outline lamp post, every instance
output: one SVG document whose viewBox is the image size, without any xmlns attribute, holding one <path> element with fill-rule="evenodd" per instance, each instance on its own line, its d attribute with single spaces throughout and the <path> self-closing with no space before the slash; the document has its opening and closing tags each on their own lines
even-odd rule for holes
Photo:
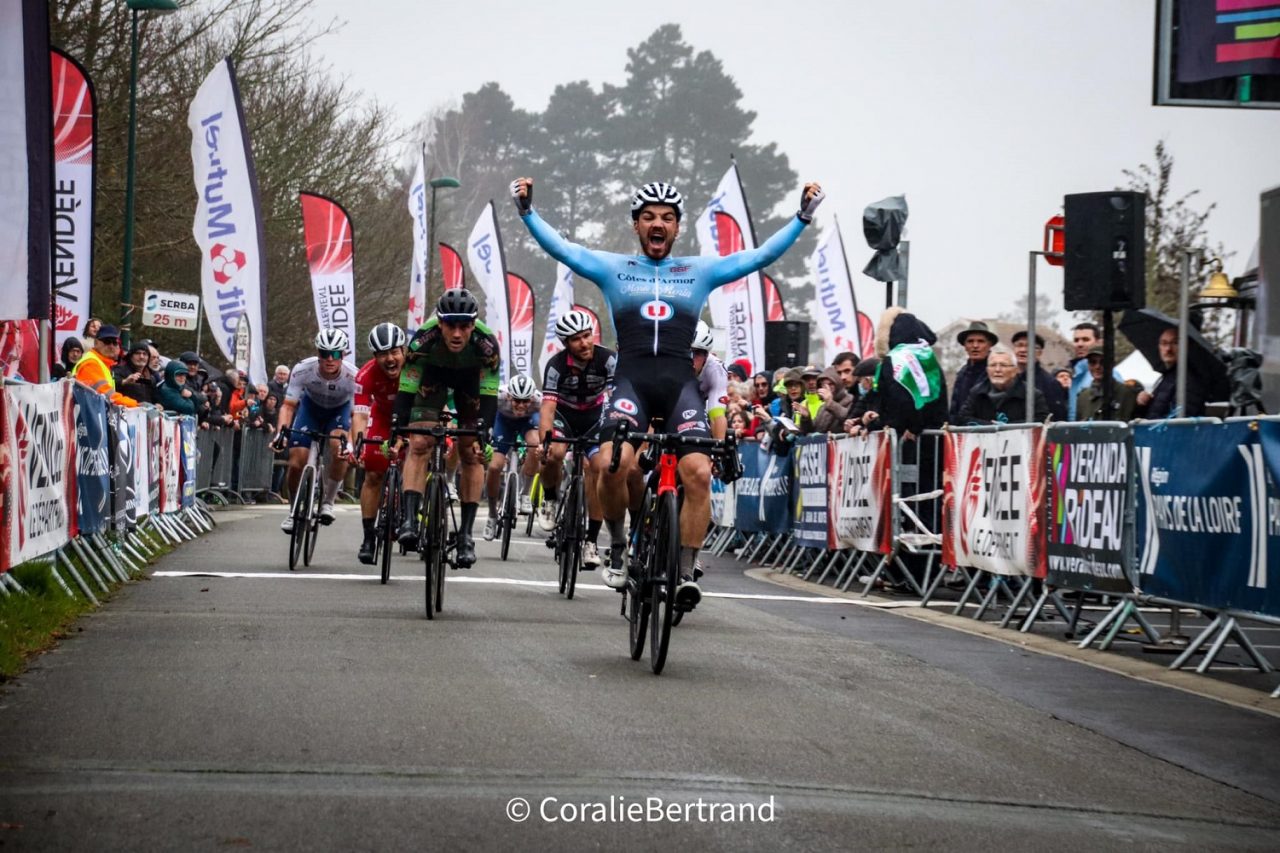
<svg viewBox="0 0 1280 853">
<path fill-rule="evenodd" d="M 138 14 L 141 10 L 162 13 L 176 11 L 179 7 L 176 0 L 125 0 L 131 14 L 131 61 L 126 186 L 126 198 L 122 287 L 121 296 L 121 317 L 122 343 L 127 348 L 130 338 L 128 322 L 132 297 L 131 287 L 134 211 L 134 194 L 136 151 L 136 110 L 138 67 Z"/>
<path fill-rule="evenodd" d="M 443 176 L 438 178 L 431 179 L 428 183 L 431 188 L 431 206 L 429 220 L 429 240 L 434 243 L 436 239 L 436 191 L 441 188 L 460 188 L 460 182 L 453 177 Z M 428 245 L 428 250 L 426 287 L 427 303 L 423 308 L 425 316 L 430 310 L 429 306 L 435 304 L 430 298 L 434 268 L 435 247 Z"/>
</svg>

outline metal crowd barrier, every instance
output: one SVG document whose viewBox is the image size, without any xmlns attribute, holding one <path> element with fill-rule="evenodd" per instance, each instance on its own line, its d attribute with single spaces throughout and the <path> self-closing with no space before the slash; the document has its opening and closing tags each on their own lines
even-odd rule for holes
<svg viewBox="0 0 1280 853">
<path fill-rule="evenodd" d="M 240 435 L 236 484 L 238 493 L 269 491 L 271 487 L 274 453 L 270 446 L 271 432 L 261 429 L 243 430 Z"/>
</svg>

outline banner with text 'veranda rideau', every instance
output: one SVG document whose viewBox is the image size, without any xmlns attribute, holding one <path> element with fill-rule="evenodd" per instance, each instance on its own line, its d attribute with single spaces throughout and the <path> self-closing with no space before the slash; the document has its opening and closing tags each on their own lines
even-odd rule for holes
<svg viewBox="0 0 1280 853">
<path fill-rule="evenodd" d="M 348 213 L 336 201 L 314 193 L 300 192 L 299 197 L 301 203 L 306 254 L 313 290 L 315 312 L 319 329 L 336 328 L 345 331 L 351 346 L 344 360 L 354 365 L 357 361 L 355 352 L 357 345 L 355 310 L 353 229 Z"/>
<path fill-rule="evenodd" d="M 202 255 L 201 281 L 205 313 L 220 351 L 229 362 L 233 360 L 236 325 L 242 313 L 247 316 L 252 344 L 249 373 L 253 383 L 266 383 L 265 352 L 265 241 L 255 168 L 232 63 L 229 57 L 218 63 L 201 84 L 189 109 L 188 124 L 192 134 L 192 155 L 197 201 L 193 233 Z"/>
<path fill-rule="evenodd" d="M 96 119 L 94 89 L 82 65 L 55 47 L 51 53 L 52 112 L 54 141 L 53 271 L 55 354 L 67 338 L 79 335 L 89 315 L 91 302 Z"/>
<path fill-rule="evenodd" d="M 523 374 L 538 381 L 532 374 L 534 345 L 534 323 L 536 311 L 535 295 L 529 281 L 510 271 L 507 275 L 508 289 L 508 302 L 510 318 L 512 368 L 509 375 Z"/>
<path fill-rule="evenodd" d="M 509 381 L 513 361 L 512 350 L 511 317 L 508 304 L 508 288 L 505 259 L 493 202 L 488 201 L 477 220 L 468 239 L 467 254 L 470 269 L 485 296 L 485 321 L 498 340 L 502 360 L 501 381 Z"/>
</svg>

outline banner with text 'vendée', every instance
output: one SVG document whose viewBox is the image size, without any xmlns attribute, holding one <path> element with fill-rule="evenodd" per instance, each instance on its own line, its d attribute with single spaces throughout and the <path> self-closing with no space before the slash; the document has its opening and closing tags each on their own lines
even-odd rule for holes
<svg viewBox="0 0 1280 853">
<path fill-rule="evenodd" d="M 1046 538 L 1048 582 L 1056 586 L 1106 592 L 1126 593 L 1134 591 L 1134 545 L 1131 519 L 1135 490 L 1132 432 L 1127 426 L 1091 425 L 1087 426 L 1051 425 L 1046 435 L 1046 460 L 1048 480 Z"/>
<path fill-rule="evenodd" d="M 1280 559 L 1280 423 L 1262 421 L 1250 423 L 1142 425 L 1133 429 L 1140 489 L 1137 505 L 1138 579 L 1143 593 L 1213 609 L 1229 609 L 1280 616 L 1280 583 L 1270 583 L 1270 555 Z"/>
<path fill-rule="evenodd" d="M 947 431 L 945 442 L 942 564 L 969 567 L 1004 575 L 1044 576 L 1043 527 L 1045 484 L 1043 457 L 1043 428 L 1012 428 L 995 431 Z"/>
<path fill-rule="evenodd" d="M 830 536 L 828 547 L 835 549 L 854 549 L 885 554 L 890 551 L 892 543 L 892 446 L 890 433 L 884 430 L 860 436 L 845 436 L 832 442 L 829 454 L 828 507 Z"/>
<path fill-rule="evenodd" d="M 345 361 L 357 365 L 356 335 L 353 227 L 349 216 L 343 207 L 332 199 L 313 193 L 303 192 L 299 194 L 303 220 L 304 239 L 313 292 L 313 298 L 318 329 L 342 329 L 350 342 L 350 349 L 344 356 Z"/>
</svg>

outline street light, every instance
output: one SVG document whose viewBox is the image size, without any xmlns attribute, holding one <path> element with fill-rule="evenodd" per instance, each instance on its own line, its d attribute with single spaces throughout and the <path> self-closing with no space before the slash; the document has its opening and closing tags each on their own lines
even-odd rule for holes
<svg viewBox="0 0 1280 853">
<path fill-rule="evenodd" d="M 428 182 L 431 189 L 431 204 L 429 228 L 430 241 L 438 242 L 436 238 L 436 190 L 442 188 L 457 188 L 461 186 L 459 181 L 452 177 L 445 176 L 432 179 Z M 425 286 L 427 297 L 427 304 L 423 308 L 424 312 L 429 313 L 429 306 L 434 305 L 430 298 L 434 266 L 435 246 L 428 246 L 428 265 Z"/>
<path fill-rule="evenodd" d="M 134 211 L 134 194 L 136 147 L 136 109 L 138 66 L 138 12 L 143 11 L 165 13 L 178 10 L 179 6 L 176 0 L 125 0 L 131 12 L 131 65 L 126 186 L 126 199 L 122 287 L 121 300 L 121 324 L 123 343 L 127 348 L 129 341 L 128 320 L 132 297 L 131 286 Z"/>
</svg>

